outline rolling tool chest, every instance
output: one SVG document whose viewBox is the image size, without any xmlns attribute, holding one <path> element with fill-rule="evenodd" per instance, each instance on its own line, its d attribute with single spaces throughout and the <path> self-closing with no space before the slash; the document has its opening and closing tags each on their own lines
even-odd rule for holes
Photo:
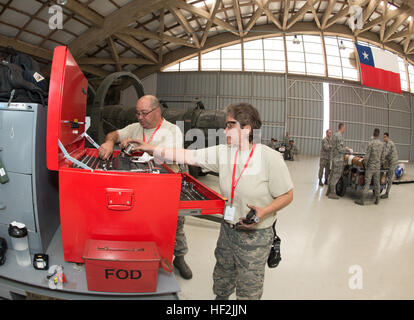
<svg viewBox="0 0 414 320">
<path fill-rule="evenodd" d="M 55 49 L 53 58 L 50 83 L 47 128 L 47 169 L 59 172 L 59 192 L 61 227 L 64 256 L 66 261 L 82 263 L 85 243 L 90 240 L 112 241 L 151 242 L 155 243 L 158 249 L 160 258 L 172 263 L 175 235 L 178 215 L 215 214 L 222 214 L 225 202 L 224 198 L 186 173 L 175 173 L 163 164 L 157 164 L 152 160 L 146 161 L 139 157 L 130 157 L 116 149 L 110 161 L 103 161 L 98 158 L 98 149 L 85 148 L 85 118 L 88 83 L 66 46 L 62 46 Z"/>
</svg>

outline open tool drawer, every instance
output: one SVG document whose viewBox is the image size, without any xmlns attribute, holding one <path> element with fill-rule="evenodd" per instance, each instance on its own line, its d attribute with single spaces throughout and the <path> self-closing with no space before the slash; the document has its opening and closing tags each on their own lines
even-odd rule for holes
<svg viewBox="0 0 414 320">
<path fill-rule="evenodd" d="M 182 181 L 180 198 L 179 211 L 179 216 L 192 215 L 222 214 L 223 214 L 226 198 L 225 198 L 190 175 L 186 173 L 182 173 Z"/>
<path fill-rule="evenodd" d="M 59 172 L 59 198 L 62 244 L 65 261 L 83 263 L 83 249 L 87 240 L 128 241 L 132 242 L 136 241 L 153 242 L 157 245 L 161 258 L 172 264 L 178 214 L 187 215 L 223 213 L 225 199 L 187 174 L 175 173 L 164 165 L 156 165 L 148 170 L 141 168 L 141 163 L 131 163 L 121 157 L 119 151 L 114 152 L 112 160 L 104 166 L 99 162 L 97 149 L 85 148 L 85 124 L 86 104 L 88 83 L 73 57 L 66 47 L 57 47 L 54 51 L 51 73 L 47 125 L 47 169 Z M 198 194 L 199 199 L 195 198 L 179 201 L 183 177 Z"/>
</svg>

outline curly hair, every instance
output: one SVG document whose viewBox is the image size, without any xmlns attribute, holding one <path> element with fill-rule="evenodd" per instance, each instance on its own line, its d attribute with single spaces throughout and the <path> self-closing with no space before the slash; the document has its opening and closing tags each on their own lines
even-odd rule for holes
<svg viewBox="0 0 414 320">
<path fill-rule="evenodd" d="M 249 135 L 249 142 L 253 141 L 253 129 L 260 129 L 262 125 L 262 122 L 260 118 L 260 115 L 257 109 L 250 104 L 241 102 L 242 103 L 235 103 L 228 105 L 225 109 L 226 114 L 230 116 L 239 122 L 242 128 L 247 125 L 251 126 L 252 130 Z"/>
</svg>

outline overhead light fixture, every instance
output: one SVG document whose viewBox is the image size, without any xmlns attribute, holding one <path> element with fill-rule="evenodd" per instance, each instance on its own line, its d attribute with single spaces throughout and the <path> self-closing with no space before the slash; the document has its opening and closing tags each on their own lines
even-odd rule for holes
<svg viewBox="0 0 414 320">
<path fill-rule="evenodd" d="M 57 4 L 63 6 L 65 6 L 67 4 L 67 0 L 57 0 Z"/>
<path fill-rule="evenodd" d="M 300 44 L 300 40 L 298 39 L 297 35 L 294 35 L 293 43 L 296 44 Z"/>
<path fill-rule="evenodd" d="M 194 44 L 195 43 L 194 40 L 193 35 L 191 32 L 188 37 L 187 43 L 188 42 L 190 44 Z"/>
<path fill-rule="evenodd" d="M 339 49 L 342 50 L 346 49 L 345 44 L 344 46 L 343 40 L 340 40 Z"/>
</svg>

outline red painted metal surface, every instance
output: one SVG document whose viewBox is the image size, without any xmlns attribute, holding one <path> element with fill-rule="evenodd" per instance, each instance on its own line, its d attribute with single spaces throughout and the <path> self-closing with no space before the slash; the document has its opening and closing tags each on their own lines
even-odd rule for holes
<svg viewBox="0 0 414 320">
<path fill-rule="evenodd" d="M 153 241 L 157 243 L 162 257 L 167 259 L 171 264 L 173 254 L 175 234 L 178 214 L 181 180 L 180 174 L 149 174 L 122 172 L 112 172 L 96 171 L 92 172 L 83 169 L 61 168 L 59 172 L 60 211 L 62 236 L 65 260 L 75 262 L 82 262 L 83 243 L 88 239 L 99 239 L 125 241 Z M 117 189 L 132 190 L 133 202 L 129 210 L 120 210 L 108 206 L 108 190 Z"/>
<path fill-rule="evenodd" d="M 152 241 L 156 243 L 161 257 L 172 263 L 178 213 L 178 209 L 201 209 L 203 214 L 223 213 L 224 198 L 190 176 L 185 177 L 195 183 L 195 188 L 211 200 L 180 202 L 181 181 L 184 175 L 177 173 L 156 174 L 97 170 L 93 171 L 71 167 L 72 163 L 64 157 L 58 146 L 59 140 L 72 157 L 78 159 L 85 154 L 98 156 L 97 149 L 85 149 L 83 136 L 86 106 L 87 81 L 66 47 L 57 47 L 54 53 L 49 94 L 47 138 L 47 165 L 49 169 L 59 171 L 60 216 L 63 248 L 65 261 L 84 263 L 82 256 L 85 244 L 89 239 L 119 241 Z M 114 157 L 119 156 L 119 151 L 114 151 Z"/>
<path fill-rule="evenodd" d="M 157 287 L 157 275 L 161 260 L 157 246 L 154 242 L 111 241 L 103 240 L 88 240 L 86 243 L 83 257 L 85 261 L 85 266 L 88 290 L 104 292 L 155 292 Z"/>
<path fill-rule="evenodd" d="M 208 201 L 204 200 L 198 201 L 180 201 L 179 209 L 201 209 L 201 215 L 216 214 L 222 214 L 224 210 L 225 202 L 228 200 L 210 188 L 200 182 L 190 175 L 186 173 L 182 173 L 182 174 L 186 181 L 194 183 L 194 188 L 199 192 L 209 199 Z"/>
<path fill-rule="evenodd" d="M 60 140 L 69 153 L 74 153 L 78 150 L 84 150 L 84 140 L 81 136 L 85 130 L 85 124 L 79 124 L 79 128 L 72 128 L 72 123 L 66 121 L 79 122 L 84 122 L 85 120 L 88 83 L 69 51 L 65 46 L 55 48 L 52 64 L 49 90 L 48 107 L 47 132 L 47 166 L 49 170 L 58 170 L 60 161 L 63 159 L 63 154 L 59 149 L 58 144 L 58 140 Z"/>
</svg>

